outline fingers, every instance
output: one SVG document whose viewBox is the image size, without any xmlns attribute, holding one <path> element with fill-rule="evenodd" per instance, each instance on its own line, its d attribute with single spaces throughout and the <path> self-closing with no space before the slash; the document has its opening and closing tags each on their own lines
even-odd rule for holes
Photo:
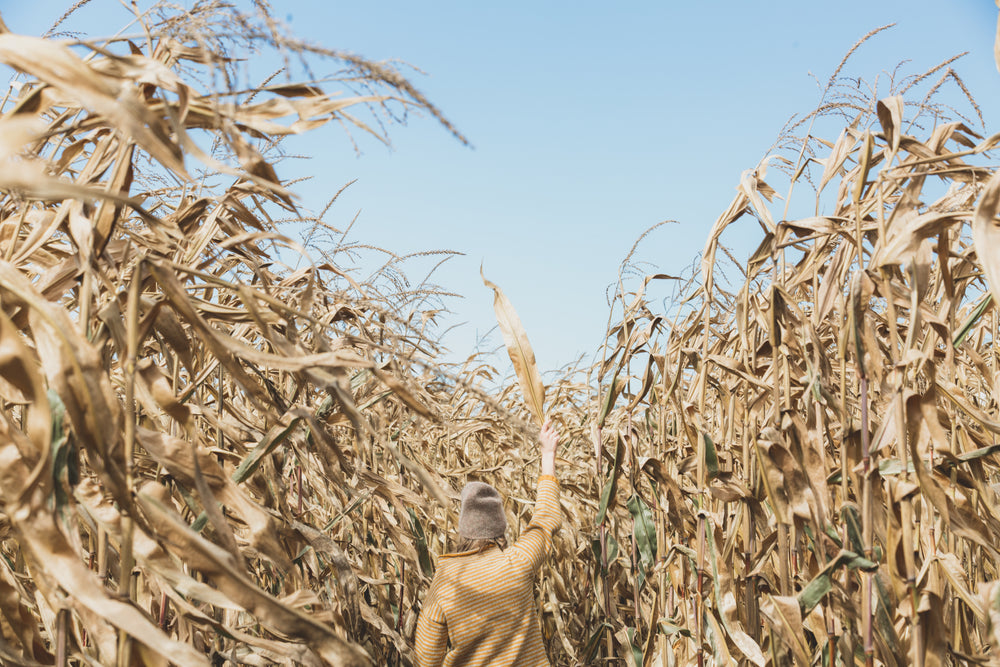
<svg viewBox="0 0 1000 667">
<path fill-rule="evenodd" d="M 544 449 L 555 449 L 558 444 L 558 431 L 548 418 L 543 425 L 540 434 L 540 439 Z"/>
</svg>

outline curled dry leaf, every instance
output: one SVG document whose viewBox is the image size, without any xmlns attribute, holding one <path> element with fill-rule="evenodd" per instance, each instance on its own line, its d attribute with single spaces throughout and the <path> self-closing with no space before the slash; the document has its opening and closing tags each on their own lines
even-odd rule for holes
<svg viewBox="0 0 1000 667">
<path fill-rule="evenodd" d="M 545 419 L 545 390 L 527 334 L 512 304 L 500 288 L 485 278 L 481 269 L 481 276 L 484 284 L 494 291 L 494 309 L 507 351 L 513 365 L 518 382 L 528 407 L 539 426 Z"/>
</svg>

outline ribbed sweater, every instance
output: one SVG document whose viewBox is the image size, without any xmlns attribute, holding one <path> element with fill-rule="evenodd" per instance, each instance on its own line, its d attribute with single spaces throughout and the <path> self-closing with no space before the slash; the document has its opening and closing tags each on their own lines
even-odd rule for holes
<svg viewBox="0 0 1000 667">
<path fill-rule="evenodd" d="M 418 619 L 416 634 L 416 651 L 419 667 L 505 667 L 548 667 L 549 663 L 542 640 L 539 619 L 534 598 L 534 585 L 539 568 L 551 549 L 551 537 L 562 521 L 559 499 L 559 485 L 555 477 L 543 475 L 539 477 L 537 498 L 532 519 L 515 544 L 503 550 L 493 546 L 482 552 L 465 552 L 439 556 L 438 566 Z"/>
</svg>

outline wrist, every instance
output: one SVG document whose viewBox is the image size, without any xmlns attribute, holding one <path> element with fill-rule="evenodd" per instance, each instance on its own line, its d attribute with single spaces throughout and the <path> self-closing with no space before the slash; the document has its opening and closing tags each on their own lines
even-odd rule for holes
<svg viewBox="0 0 1000 667">
<path fill-rule="evenodd" d="M 543 452 L 541 456 L 541 475 L 547 475 L 554 476 L 555 468 L 555 452 Z"/>
</svg>

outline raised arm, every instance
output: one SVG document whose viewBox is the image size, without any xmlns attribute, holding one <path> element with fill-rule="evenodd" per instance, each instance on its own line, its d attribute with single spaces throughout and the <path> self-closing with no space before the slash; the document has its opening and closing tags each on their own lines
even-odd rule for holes
<svg viewBox="0 0 1000 667">
<path fill-rule="evenodd" d="M 537 570 L 551 548 L 551 537 L 555 530 L 561 525 L 562 517 L 559 501 L 559 484 L 555 474 L 555 456 L 558 445 L 558 435 L 552 423 L 547 420 L 540 433 L 541 457 L 541 473 L 539 477 L 536 501 L 531 521 L 512 548 L 513 552 L 525 560 L 533 570 Z"/>
</svg>

